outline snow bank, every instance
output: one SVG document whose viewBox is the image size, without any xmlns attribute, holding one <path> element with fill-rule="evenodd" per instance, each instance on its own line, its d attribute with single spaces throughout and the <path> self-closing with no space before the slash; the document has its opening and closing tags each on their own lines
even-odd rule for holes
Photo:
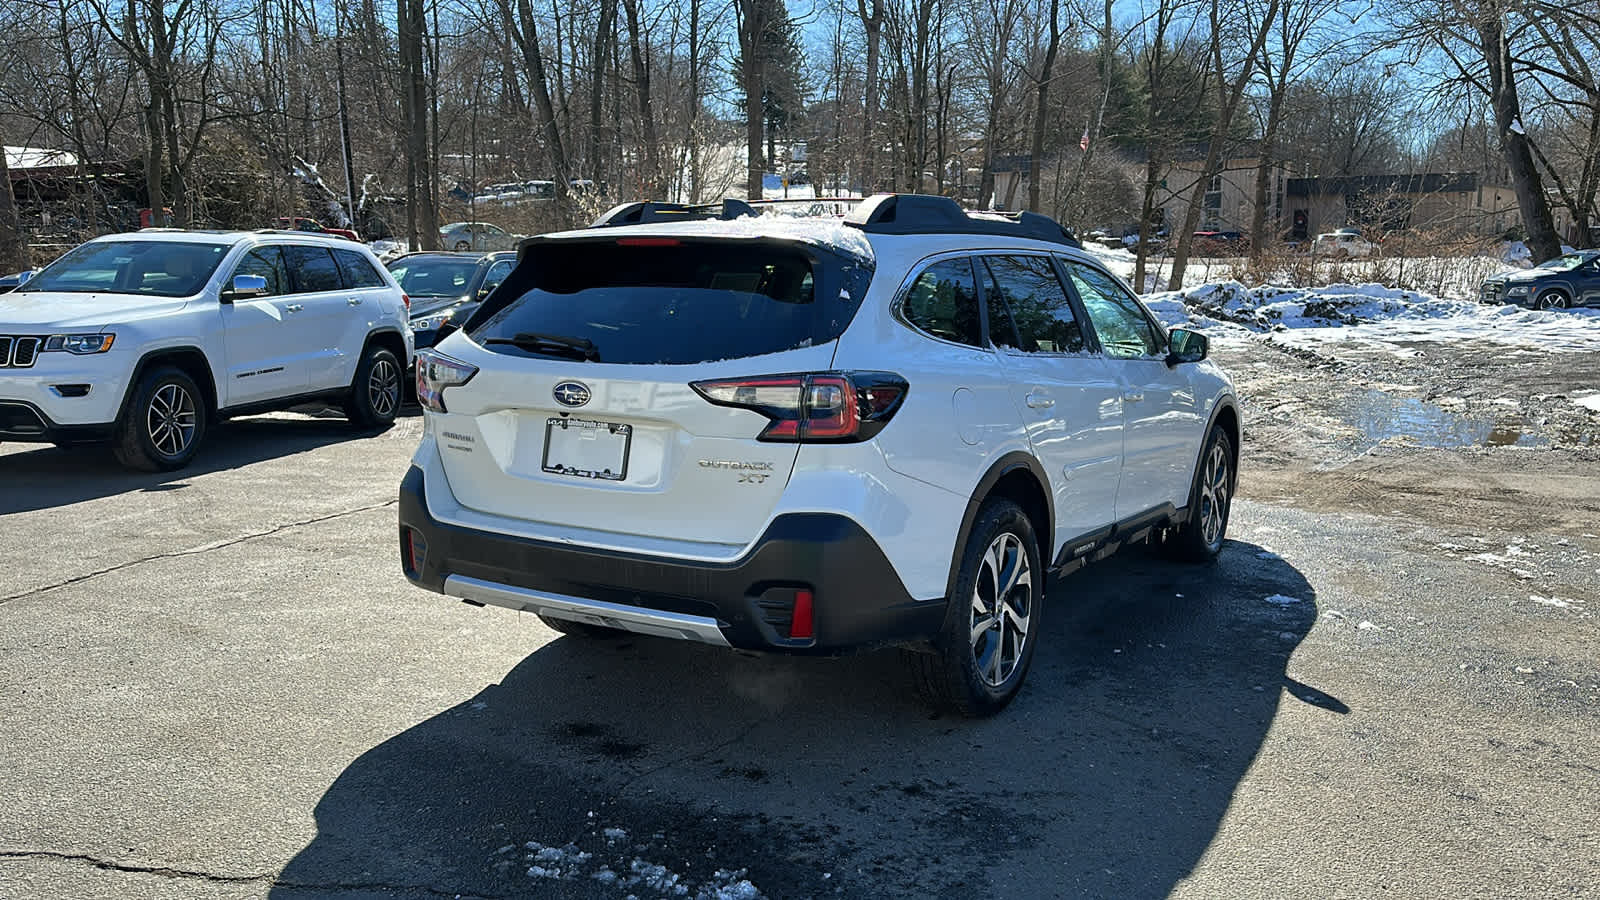
<svg viewBox="0 0 1600 900">
<path fill-rule="evenodd" d="M 1587 350 L 1600 343 L 1600 310 L 1535 311 L 1512 306 L 1493 306 L 1371 284 L 1336 284 L 1321 288 L 1247 287 L 1237 282 L 1223 282 L 1175 292 L 1148 295 L 1144 301 L 1164 323 L 1208 331 L 1221 338 L 1242 338 L 1251 333 L 1271 333 L 1276 341 L 1296 345 L 1355 341 L 1400 352 L 1400 344 L 1473 340 L 1548 352 Z"/>
</svg>

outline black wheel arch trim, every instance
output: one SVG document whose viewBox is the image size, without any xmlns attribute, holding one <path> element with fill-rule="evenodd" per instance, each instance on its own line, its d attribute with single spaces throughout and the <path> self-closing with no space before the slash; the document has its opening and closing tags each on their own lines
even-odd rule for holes
<svg viewBox="0 0 1600 900">
<path fill-rule="evenodd" d="M 162 357 L 185 354 L 194 354 L 204 362 L 205 381 L 195 379 L 205 398 L 208 416 L 215 416 L 221 406 L 217 388 L 216 375 L 209 357 L 201 348 L 191 345 L 175 345 L 149 350 L 142 354 L 133 368 L 114 422 L 121 422 L 128 409 L 134 393 L 143 377 L 152 364 L 158 364 Z M 185 370 L 192 379 L 194 374 Z"/>
<path fill-rule="evenodd" d="M 952 555 L 945 594 L 946 598 L 954 596 L 955 584 L 959 576 L 962 548 L 965 547 L 982 506 L 1001 479 L 1019 470 L 1026 470 L 1034 477 L 1044 497 L 1046 519 L 1043 534 L 1038 535 L 1040 560 L 1049 560 L 1053 548 L 1054 526 L 1054 500 L 1050 481 L 1040 462 L 1029 453 L 1018 450 L 1006 454 L 994 462 L 980 480 L 969 498 L 957 536 Z"/>
<path fill-rule="evenodd" d="M 1231 395 L 1225 397 L 1216 404 L 1209 418 L 1201 441 L 1196 453 L 1192 470 L 1191 486 L 1198 477 L 1200 468 L 1209 443 L 1210 436 L 1217 426 L 1224 412 L 1231 411 L 1236 425 L 1236 433 L 1230 435 L 1231 449 L 1230 494 L 1236 493 L 1239 474 L 1239 461 L 1242 451 L 1244 424 L 1236 402 Z M 1181 519 L 1186 519 L 1190 509 L 1186 506 L 1177 512 Z M 1193 486 L 1189 495 L 1193 496 Z"/>
</svg>

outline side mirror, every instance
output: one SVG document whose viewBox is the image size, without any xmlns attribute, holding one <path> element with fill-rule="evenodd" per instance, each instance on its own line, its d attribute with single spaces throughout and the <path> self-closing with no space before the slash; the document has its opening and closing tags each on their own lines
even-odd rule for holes
<svg viewBox="0 0 1600 900">
<path fill-rule="evenodd" d="M 268 296 L 268 285 L 265 276 L 243 274 L 234 276 L 230 287 L 223 291 L 221 296 L 222 302 L 231 303 L 240 299 L 251 299 Z"/>
<path fill-rule="evenodd" d="M 1209 340 L 1204 334 L 1182 328 L 1175 328 L 1170 331 L 1169 340 L 1169 353 L 1166 359 L 1167 365 L 1171 367 L 1179 364 L 1200 362 L 1208 357 L 1209 347 Z"/>
</svg>

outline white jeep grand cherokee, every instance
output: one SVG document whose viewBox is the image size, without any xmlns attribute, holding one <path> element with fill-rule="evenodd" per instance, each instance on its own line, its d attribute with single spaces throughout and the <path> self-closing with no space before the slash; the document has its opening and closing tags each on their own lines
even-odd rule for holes
<svg viewBox="0 0 1600 900">
<path fill-rule="evenodd" d="M 209 425 L 219 419 L 322 400 L 341 405 L 351 420 L 363 426 L 388 426 L 397 414 L 412 344 L 403 292 L 368 250 L 342 239 L 289 232 L 188 232 L 156 229 L 96 238 L 68 252 L 15 291 L 0 295 L 0 440 L 65 444 L 109 440 L 122 464 L 150 471 L 178 469 L 190 463 Z"/>
<path fill-rule="evenodd" d="M 936 702 L 966 714 L 991 715 L 1017 694 L 1040 636 L 1047 575 L 1073 570 L 1132 541 L 1157 540 L 1188 559 L 1209 560 L 1221 550 L 1235 479 L 1241 424 L 1230 382 L 1207 357 L 1206 338 L 1184 329 L 1166 333 L 1132 293 L 1047 217 L 971 217 L 945 198 L 880 194 L 841 221 L 738 217 L 735 200 L 713 221 L 690 221 L 696 210 L 643 203 L 617 209 L 591 229 L 526 240 L 518 268 L 461 330 L 419 356 L 418 394 L 427 411 L 425 435 L 400 489 L 399 534 L 403 572 L 417 585 L 471 602 L 531 611 L 567 634 L 619 629 L 757 650 L 818 654 L 887 643 L 908 647 L 921 688 Z"/>
</svg>

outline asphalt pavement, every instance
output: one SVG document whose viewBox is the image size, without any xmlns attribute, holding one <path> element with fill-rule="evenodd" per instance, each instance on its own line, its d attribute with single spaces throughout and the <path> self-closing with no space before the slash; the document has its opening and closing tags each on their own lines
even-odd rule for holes
<svg viewBox="0 0 1600 900">
<path fill-rule="evenodd" d="M 642 637 L 561 637 L 525 614 L 477 608 L 412 588 L 398 572 L 394 498 L 421 426 L 415 417 L 373 436 L 337 420 L 286 414 L 245 420 L 218 431 L 192 470 L 161 476 L 124 473 L 102 448 L 0 448 L 0 897 L 777 897 L 1590 897 L 1600 882 L 1600 640 L 1600 522 L 1545 532 L 1380 515 L 1296 508 L 1292 500 L 1253 501 L 1248 470 L 1221 561 L 1197 569 L 1133 550 L 1051 585 L 1038 653 L 1024 693 L 1001 717 L 977 722 L 933 715 L 915 696 L 895 650 L 822 661 L 767 657 Z"/>
</svg>

